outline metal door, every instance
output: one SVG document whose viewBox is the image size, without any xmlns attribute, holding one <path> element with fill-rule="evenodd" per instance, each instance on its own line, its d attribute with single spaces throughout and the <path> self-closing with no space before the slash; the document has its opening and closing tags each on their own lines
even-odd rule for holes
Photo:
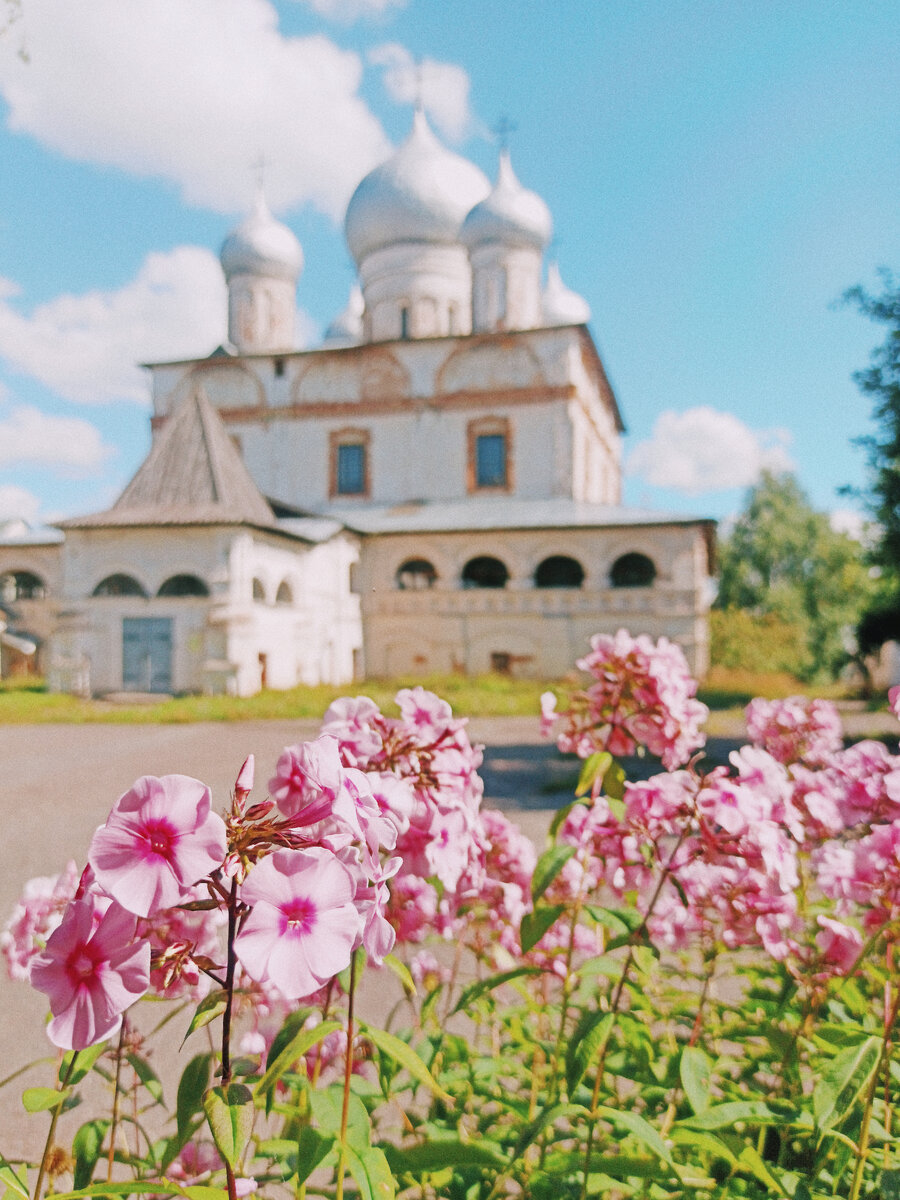
<svg viewBox="0 0 900 1200">
<path fill-rule="evenodd" d="M 156 693 L 167 693 L 172 691 L 172 618 L 123 618 L 123 687 L 128 690 Z"/>
</svg>

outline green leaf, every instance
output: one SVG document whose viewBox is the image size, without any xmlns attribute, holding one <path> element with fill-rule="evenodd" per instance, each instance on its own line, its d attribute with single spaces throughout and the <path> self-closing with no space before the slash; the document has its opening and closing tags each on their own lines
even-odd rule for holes
<svg viewBox="0 0 900 1200">
<path fill-rule="evenodd" d="M 549 838 L 554 838 L 570 813 L 577 806 L 585 807 L 585 802 L 578 800 L 574 800 L 559 808 L 555 813 L 549 827 Z"/>
<path fill-rule="evenodd" d="M 59 1068 L 58 1076 L 60 1083 L 65 1079 L 68 1086 L 74 1086 L 86 1076 L 107 1047 L 107 1042 L 103 1041 L 80 1051 L 67 1051 L 64 1055 Z M 66 1077 L 72 1063 L 71 1074 Z"/>
<path fill-rule="evenodd" d="M 542 854 L 538 860 L 533 873 L 531 888 L 532 900 L 536 904 L 544 894 L 549 886 L 554 881 L 565 864 L 573 855 L 576 849 L 574 845 L 557 845 L 551 847 Z"/>
<path fill-rule="evenodd" d="M 310 1049 L 332 1033 L 342 1028 L 338 1020 L 329 1020 L 307 1029 L 301 1029 L 287 1044 L 269 1065 L 256 1086 L 256 1097 L 266 1096 L 271 1092 L 284 1072 Z"/>
<path fill-rule="evenodd" d="M 393 972 L 400 982 L 408 999 L 413 999 L 417 994 L 417 989 L 409 968 L 393 954 L 384 955 L 383 963 Z"/>
<path fill-rule="evenodd" d="M 597 1057 L 601 1048 L 608 1039 L 616 1019 L 614 1013 L 589 1012 L 582 1016 L 569 1040 L 566 1052 L 566 1072 L 569 1095 L 573 1093 L 591 1064 Z"/>
<path fill-rule="evenodd" d="M 182 1047 L 189 1036 L 197 1030 L 206 1026 L 223 1014 L 227 1005 L 227 999 L 224 991 L 219 990 L 211 993 L 202 1000 L 196 1010 L 182 1042 Z"/>
<path fill-rule="evenodd" d="M 313 1010 L 307 1006 L 293 1011 L 288 1014 L 272 1042 L 269 1048 L 266 1061 L 266 1069 L 270 1066 L 281 1052 L 289 1043 L 304 1027 Z"/>
<path fill-rule="evenodd" d="M 519 977 L 539 975 L 546 973 L 544 968 L 533 966 L 515 968 L 489 977 L 483 980 L 479 980 L 465 988 L 451 1015 L 467 1010 L 471 1003 L 485 994 Z"/>
<path fill-rule="evenodd" d="M 877 1069 L 881 1054 L 881 1041 L 875 1037 L 870 1037 L 864 1042 L 841 1051 L 823 1070 L 813 1090 L 813 1113 L 817 1128 L 822 1131 L 839 1126 L 847 1118 Z"/>
<path fill-rule="evenodd" d="M 345 1148 L 348 1167 L 357 1185 L 360 1200 L 393 1200 L 395 1193 L 394 1179 L 384 1153 L 381 1149 L 370 1147 L 359 1151 L 349 1144 Z"/>
<path fill-rule="evenodd" d="M 25 1200 L 29 1200 L 30 1193 L 26 1173 L 20 1174 L 0 1153 L 0 1184 L 21 1196 Z"/>
<path fill-rule="evenodd" d="M 126 1058 L 141 1082 L 151 1096 L 157 1104 L 163 1104 L 163 1094 L 161 1082 L 147 1061 L 135 1053 L 129 1053 Z"/>
<path fill-rule="evenodd" d="M 447 1166 L 462 1167 L 499 1166 L 506 1162 L 498 1148 L 490 1141 L 465 1141 L 455 1138 L 440 1137 L 418 1145 L 401 1149 L 391 1146 L 385 1147 L 385 1154 L 395 1175 L 406 1173 L 416 1175 L 433 1171 Z"/>
<path fill-rule="evenodd" d="M 900 1169 L 882 1170 L 879 1181 L 879 1189 L 882 1200 L 900 1200 Z"/>
<path fill-rule="evenodd" d="M 383 1053 L 390 1057 L 407 1071 L 411 1077 L 426 1087 L 439 1099 L 448 1104 L 452 1104 L 452 1097 L 442 1089 L 418 1054 L 404 1041 L 392 1034 L 380 1029 L 361 1023 L 360 1028 L 367 1038 Z"/>
<path fill-rule="evenodd" d="M 707 1109 L 701 1113 L 680 1122 L 682 1126 L 691 1129 L 712 1130 L 729 1128 L 739 1122 L 748 1122 L 755 1125 L 791 1124 L 796 1115 L 794 1111 L 784 1106 L 778 1106 L 782 1111 L 776 1111 L 763 1100 L 727 1102 Z"/>
<path fill-rule="evenodd" d="M 694 1113 L 698 1114 L 709 1108 L 712 1062 L 700 1047 L 685 1046 L 682 1052 L 680 1064 L 680 1076 L 683 1089 Z"/>
<path fill-rule="evenodd" d="M 228 1200 L 228 1193 L 226 1189 L 206 1184 L 196 1184 L 184 1187 L 180 1193 L 192 1200 Z"/>
<path fill-rule="evenodd" d="M 60 1090 L 44 1087 L 34 1087 L 24 1090 L 22 1097 L 23 1107 L 29 1112 L 47 1111 L 61 1106 L 71 1093 L 69 1088 Z"/>
<path fill-rule="evenodd" d="M 82 1125 L 76 1133 L 72 1143 L 72 1149 L 75 1160 L 74 1179 L 75 1188 L 87 1187 L 91 1182 L 94 1170 L 102 1152 L 103 1141 L 110 1122 L 104 1119 L 96 1119 Z"/>
<path fill-rule="evenodd" d="M 624 797 L 625 792 L 626 774 L 622 766 L 617 762 L 613 762 L 604 777 L 604 792 L 609 799 L 615 801 L 621 801 Z M 621 819 L 620 813 L 616 816 Z"/>
<path fill-rule="evenodd" d="M 530 1145 L 532 1145 L 546 1127 L 561 1119 L 577 1117 L 582 1119 L 590 1116 L 589 1110 L 582 1105 L 570 1104 L 558 1104 L 544 1110 L 524 1127 L 512 1151 L 512 1157 L 513 1161 L 519 1158 Z"/>
<path fill-rule="evenodd" d="M 325 1132 L 339 1139 L 342 1121 L 343 1089 L 341 1084 L 335 1084 L 327 1088 L 312 1090 L 309 1094 L 310 1105 L 316 1125 Z M 359 1096 L 351 1092 L 349 1100 L 346 1142 L 359 1150 L 365 1150 L 371 1146 L 371 1118 Z"/>
<path fill-rule="evenodd" d="M 203 1098 L 209 1086 L 211 1075 L 213 1056 L 208 1053 L 195 1056 L 186 1066 L 178 1085 L 176 1104 L 176 1117 L 178 1136 L 182 1137 L 189 1127 L 192 1118 L 203 1110 Z"/>
<path fill-rule="evenodd" d="M 632 1112 L 601 1106 L 597 1110 L 598 1115 L 618 1128 L 623 1129 L 629 1133 L 660 1159 L 669 1165 L 674 1166 L 670 1150 L 663 1141 L 658 1131 L 639 1115 Z"/>
<path fill-rule="evenodd" d="M 243 1084 L 233 1083 L 226 1086 L 220 1086 L 210 1089 L 204 1098 L 203 1105 L 216 1146 L 225 1161 L 232 1167 L 237 1163 L 249 1139 L 254 1116 L 253 1093 Z"/>
<path fill-rule="evenodd" d="M 522 918 L 520 930 L 520 941 L 523 954 L 529 952 L 541 939 L 565 910 L 565 905 L 553 905 L 551 906 L 539 906 Z"/>
<path fill-rule="evenodd" d="M 615 936 L 625 938 L 637 931 L 643 923 L 643 918 L 637 910 L 632 908 L 613 908 L 596 905 L 590 905 L 588 910 L 593 919 L 606 928 Z"/>
<path fill-rule="evenodd" d="M 738 1162 L 733 1152 L 726 1143 L 713 1134 L 689 1129 L 679 1126 L 674 1126 L 671 1132 L 672 1139 L 677 1145 L 691 1146 L 711 1156 L 725 1160 L 730 1166 Z"/>
<path fill-rule="evenodd" d="M 580 772 L 575 792 L 576 797 L 580 797 L 592 792 L 595 781 L 603 780 L 613 763 L 612 755 L 606 751 L 597 751 L 588 756 L 583 762 Z"/>
<path fill-rule="evenodd" d="M 296 1171 L 298 1184 L 305 1182 L 309 1177 L 325 1160 L 335 1147 L 336 1143 L 336 1137 L 323 1135 L 317 1130 L 308 1125 L 304 1125 L 300 1131 L 297 1146 L 297 1164 Z"/>
</svg>

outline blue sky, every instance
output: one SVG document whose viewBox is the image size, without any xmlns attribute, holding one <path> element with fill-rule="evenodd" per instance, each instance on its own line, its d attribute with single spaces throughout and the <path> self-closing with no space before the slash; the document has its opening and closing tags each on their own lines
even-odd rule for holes
<svg viewBox="0 0 900 1200">
<path fill-rule="evenodd" d="M 877 267 L 900 267 L 900 24 L 895 3 L 808 0 L 300 0 L 87 0 L 0 0 L 0 14 L 11 17 L 0 39 L 0 514 L 42 519 L 101 508 L 123 487 L 149 446 L 147 384 L 134 362 L 206 354 L 224 334 L 224 289 L 215 255 L 252 196 L 255 159 L 264 154 L 269 201 L 302 241 L 307 262 L 298 289 L 301 333 L 310 346 L 345 303 L 354 273 L 340 225 L 352 186 L 408 131 L 417 60 L 427 109 L 439 136 L 493 176 L 497 154 L 491 130 L 503 113 L 516 124 L 510 147 L 519 179 L 544 197 L 554 215 L 556 256 L 565 282 L 590 302 L 592 327 L 626 419 L 627 501 L 723 518 L 734 512 L 762 466 L 792 467 L 818 508 L 848 508 L 837 488 L 863 481 L 863 458 L 850 439 L 869 431 L 869 406 L 851 380 L 883 333 L 836 300 L 853 283 L 878 288 Z"/>
</svg>

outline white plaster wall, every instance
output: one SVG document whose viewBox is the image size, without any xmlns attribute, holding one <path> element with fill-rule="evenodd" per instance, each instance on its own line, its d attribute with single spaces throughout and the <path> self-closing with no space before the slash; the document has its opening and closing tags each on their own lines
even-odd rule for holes
<svg viewBox="0 0 900 1200">
<path fill-rule="evenodd" d="M 589 637 L 596 632 L 614 633 L 620 626 L 655 637 L 666 636 L 682 645 L 692 669 L 700 676 L 708 669 L 708 594 L 702 528 L 676 525 L 626 529 L 578 529 L 406 535 L 367 539 L 364 543 L 360 574 L 368 673 L 372 674 L 450 670 L 489 671 L 492 652 L 510 654 L 515 673 L 547 677 L 562 676 L 587 649 Z M 535 568 L 544 558 L 556 554 L 570 555 L 582 563 L 586 576 L 582 589 L 538 589 L 533 584 Z M 616 558 L 627 552 L 647 553 L 657 565 L 657 581 L 652 588 L 614 589 L 609 586 L 609 571 Z M 505 589 L 461 589 L 460 578 L 465 561 L 482 553 L 499 557 L 511 576 Z M 423 558 L 433 563 L 438 576 L 435 588 L 420 592 L 397 589 L 396 570 L 409 558 Z"/>
<path fill-rule="evenodd" d="M 382 248 L 368 255 L 360 265 L 359 276 L 365 303 L 364 326 L 366 341 L 381 341 L 401 338 L 401 307 L 409 308 L 408 337 L 413 338 L 465 334 L 471 331 L 471 273 L 465 249 L 460 245 L 433 245 L 409 242 Z"/>
</svg>

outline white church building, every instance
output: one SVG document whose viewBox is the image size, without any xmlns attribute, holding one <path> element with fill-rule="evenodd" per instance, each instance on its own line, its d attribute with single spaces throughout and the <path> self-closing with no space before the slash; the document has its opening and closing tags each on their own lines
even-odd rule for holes
<svg viewBox="0 0 900 1200">
<path fill-rule="evenodd" d="M 550 678 L 567 672 L 594 632 L 625 628 L 678 641 L 698 675 L 708 666 L 707 612 L 715 533 L 712 521 L 623 507 L 620 499 L 623 422 L 591 333 L 586 302 L 565 287 L 554 262 L 544 268 L 552 221 L 544 201 L 520 184 L 504 151 L 493 187 L 475 165 L 443 147 L 420 111 L 404 144 L 362 180 L 349 202 L 344 229 L 360 282 L 318 349 L 295 348 L 295 298 L 304 255 L 293 233 L 270 214 L 262 197 L 222 246 L 221 260 L 228 287 L 228 342 L 202 358 L 151 364 L 153 445 L 145 462 L 110 510 L 64 521 L 52 532 L 0 526 L 0 596 L 12 636 L 33 640 L 52 688 L 88 693 L 229 691 L 241 695 L 308 682 L 346 683 L 363 675 L 502 671 Z"/>
</svg>

